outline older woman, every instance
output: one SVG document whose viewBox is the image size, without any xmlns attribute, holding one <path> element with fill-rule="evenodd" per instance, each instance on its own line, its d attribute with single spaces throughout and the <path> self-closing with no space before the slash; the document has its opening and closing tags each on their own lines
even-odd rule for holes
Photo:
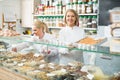
<svg viewBox="0 0 120 80">
<path fill-rule="evenodd" d="M 35 20 L 32 27 L 32 35 L 34 36 L 30 36 L 32 37 L 28 40 L 26 41 L 28 42 L 23 42 L 18 44 L 13 47 L 12 46 L 12 51 L 18 52 L 16 51 L 23 51 L 21 50 L 25 51 L 27 48 L 27 52 L 29 47 L 29 49 L 33 49 L 38 53 L 45 53 L 46 56 L 48 60 L 46 61 L 51 62 L 55 62 L 55 60 L 57 64 L 58 62 L 59 56 L 58 55 L 58 51 L 55 47 L 51 47 L 46 44 L 47 45 L 40 44 L 46 41 L 49 42 L 49 40 L 55 40 L 55 39 L 50 33 L 49 35 L 49 31 L 46 24 L 45 23 L 38 20 Z"/>
<path fill-rule="evenodd" d="M 19 44 L 20 45 L 18 45 L 15 47 L 11 49 L 16 52 L 23 49 L 28 47 L 32 45 L 30 44 L 29 43 L 30 42 L 39 42 L 43 40 L 51 40 L 55 38 L 50 34 L 49 33 L 47 26 L 45 23 L 38 20 L 35 20 L 32 27 L 32 35 L 29 41 L 28 42 L 28 43 L 24 42 Z M 23 45 L 23 46 L 22 47 L 22 45 Z M 37 47 L 36 46 L 36 48 L 37 48 Z"/>
</svg>

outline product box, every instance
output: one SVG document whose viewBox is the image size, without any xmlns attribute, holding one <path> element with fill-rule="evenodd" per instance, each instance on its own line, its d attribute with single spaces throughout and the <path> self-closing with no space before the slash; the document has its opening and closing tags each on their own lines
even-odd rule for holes
<svg viewBox="0 0 120 80">
<path fill-rule="evenodd" d="M 120 39 L 111 39 L 110 44 L 110 52 L 113 54 L 119 54 L 120 56 Z"/>
<path fill-rule="evenodd" d="M 111 10 L 109 10 L 110 16 L 110 21 L 113 23 L 120 23 L 120 7 L 116 7 Z"/>
</svg>

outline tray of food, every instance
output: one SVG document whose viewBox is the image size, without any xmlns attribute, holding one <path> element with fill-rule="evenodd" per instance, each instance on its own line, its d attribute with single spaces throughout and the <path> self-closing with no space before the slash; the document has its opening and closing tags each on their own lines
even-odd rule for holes
<svg viewBox="0 0 120 80">
<path fill-rule="evenodd" d="M 99 37 L 101 38 L 97 37 L 96 38 L 90 37 L 86 37 L 82 39 L 77 42 L 78 44 L 78 48 L 81 49 L 92 50 L 96 50 L 98 46 L 107 41 L 107 38 L 103 38 Z"/>
</svg>

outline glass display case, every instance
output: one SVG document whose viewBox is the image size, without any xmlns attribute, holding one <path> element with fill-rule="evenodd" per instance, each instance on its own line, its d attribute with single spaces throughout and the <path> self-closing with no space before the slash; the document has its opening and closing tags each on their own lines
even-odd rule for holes
<svg viewBox="0 0 120 80">
<path fill-rule="evenodd" d="M 57 66 L 54 67 L 60 67 L 62 66 L 62 68 L 59 68 L 60 70 L 59 75 L 62 71 L 62 73 L 66 73 L 66 70 L 68 70 L 70 75 L 66 74 L 63 77 L 63 74 L 61 80 L 65 79 L 65 76 L 67 76 L 66 79 L 69 80 L 76 80 L 76 79 L 81 80 L 81 79 L 84 80 L 87 76 L 87 79 L 85 80 L 112 80 L 110 79 L 117 77 L 118 79 L 116 80 L 119 80 L 120 78 L 120 61 L 119 63 L 120 58 L 120 54 L 118 52 L 117 54 L 113 53 L 110 52 L 109 42 L 110 40 L 105 38 L 101 38 L 97 39 L 101 41 L 97 42 L 95 43 L 97 44 L 94 44 L 90 42 L 89 44 L 84 44 L 86 43 L 82 40 L 73 45 L 78 45 L 76 46 L 70 45 L 66 45 L 58 40 L 48 40 L 50 41 L 43 40 L 36 42 L 30 42 L 30 40 L 31 36 L 22 36 L 6 37 L 2 37 L 1 35 L 0 40 L 0 56 L 1 54 L 0 64 L 1 68 L 4 67 L 10 69 L 15 71 L 13 72 L 20 72 L 21 75 L 25 75 L 30 77 L 30 75 L 33 75 L 31 71 L 35 70 L 35 67 L 36 68 L 38 67 L 42 69 L 41 71 L 44 71 L 43 68 L 46 64 L 43 65 L 44 61 L 42 63 L 40 60 L 46 57 L 43 55 L 38 59 L 39 61 L 34 63 L 35 59 L 29 55 L 25 54 L 27 53 L 21 52 L 31 58 L 24 57 L 26 58 L 22 60 L 12 61 L 15 64 L 6 64 L 7 61 L 9 63 L 11 59 L 19 55 L 16 53 L 12 56 L 7 53 L 11 53 L 10 48 L 14 45 L 25 42 L 33 44 L 37 44 L 45 46 L 49 49 L 49 47 L 54 47 L 58 49 L 60 48 L 64 48 L 69 50 L 71 51 L 73 50 L 78 51 L 82 51 L 83 53 L 83 62 L 81 61 L 75 61 L 79 63 L 77 63 L 77 67 L 75 66 L 74 65 L 74 70 L 71 72 L 70 70 L 71 70 L 70 66 L 72 65 L 72 69 L 73 67 L 72 61 L 66 65 L 64 64 L 53 64 Z M 28 51 L 26 52 L 30 54 L 34 53 L 34 56 L 38 56 L 38 52 L 37 51 L 30 48 L 32 50 L 25 49 Z M 49 77 L 53 76 L 53 73 L 49 74 L 51 71 L 52 70 L 47 68 L 49 67 L 47 67 L 45 71 L 48 72 L 47 75 L 49 75 Z M 77 74 L 72 73 L 76 69 L 82 71 Z M 21 67 L 26 64 L 27 66 L 26 70 L 22 70 Z M 34 78 L 36 79 L 34 80 L 39 80 L 39 77 L 41 76 L 33 76 L 31 80 Z M 46 62 L 48 66 L 49 63 L 53 68 L 53 65 L 50 61 L 50 63 Z M 27 58 L 28 59 L 32 62 L 25 62 Z M 59 79 L 51 79 L 52 80 L 60 80 L 60 78 L 56 77 Z M 16 64 L 18 66 L 19 64 L 19 70 L 16 66 L 15 68 Z M 64 54 L 58 53 L 61 55 L 66 55 L 68 54 Z M 59 71 L 58 69 L 55 69 L 54 72 L 57 71 Z M 29 66 L 32 66 L 34 69 L 30 68 Z M 85 75 L 81 74 L 81 72 L 86 73 L 84 74 Z M 85 38 L 90 40 L 89 37 L 87 37 Z M 16 58 L 17 59 L 19 59 L 20 56 Z M 79 73 L 79 79 L 78 79 L 78 75 Z M 72 75 L 71 79 L 70 78 L 71 74 Z M 90 73 L 86 75 L 85 74 L 87 73 Z M 81 75 L 83 76 L 81 78 L 80 74 Z M 46 79 L 46 80 L 50 80 L 50 79 Z M 36 64 L 37 66 L 37 67 L 35 66 Z M 59 58 L 61 59 L 60 56 Z M 44 60 L 46 61 L 45 58 Z M 19 51 L 18 53 L 20 53 Z M 24 61 L 24 65 L 23 63 Z M 79 69 L 78 68 L 79 65 Z M 69 67 L 70 69 L 68 69 Z M 75 76 L 76 74 L 77 76 Z M 69 79 L 68 77 L 69 75 Z M 64 61 L 65 63 L 65 60 Z M 63 66 L 64 65 L 64 68 Z M 65 67 L 66 66 L 68 67 Z M 37 70 L 36 71 L 37 73 Z M 84 79 L 83 77 L 84 76 Z M 88 77 L 89 76 L 91 77 Z"/>
</svg>

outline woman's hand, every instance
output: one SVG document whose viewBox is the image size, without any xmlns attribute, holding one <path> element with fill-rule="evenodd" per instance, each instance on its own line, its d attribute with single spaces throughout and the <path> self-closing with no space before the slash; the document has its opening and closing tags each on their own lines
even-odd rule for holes
<svg viewBox="0 0 120 80">
<path fill-rule="evenodd" d="M 13 49 L 12 47 L 12 51 L 17 52 L 17 48 L 15 46 Z"/>
<path fill-rule="evenodd" d="M 48 48 L 50 49 L 44 49 L 43 48 L 42 53 L 44 53 L 45 56 L 53 56 L 58 55 L 58 49 L 52 48 Z"/>
</svg>

